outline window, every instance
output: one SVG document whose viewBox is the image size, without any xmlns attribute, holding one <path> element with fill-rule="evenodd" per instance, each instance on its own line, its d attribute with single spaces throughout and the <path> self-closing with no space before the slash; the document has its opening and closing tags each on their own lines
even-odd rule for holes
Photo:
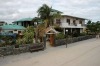
<svg viewBox="0 0 100 66">
<path fill-rule="evenodd" d="M 13 31 L 9 31 L 9 33 L 13 33 Z"/>
<path fill-rule="evenodd" d="M 56 23 L 59 24 L 61 23 L 60 19 L 56 19 Z"/>
<path fill-rule="evenodd" d="M 73 20 L 73 24 L 76 26 L 77 26 L 76 21 L 77 20 Z"/>
<path fill-rule="evenodd" d="M 69 25 L 70 23 L 70 19 L 67 19 L 66 21 Z"/>
<path fill-rule="evenodd" d="M 78 20 L 78 18 L 75 19 Z"/>
<path fill-rule="evenodd" d="M 2 29 L 3 28 L 0 28 L 0 33 Z"/>
<path fill-rule="evenodd" d="M 20 32 L 22 31 L 18 31 L 18 34 L 22 33 Z"/>
<path fill-rule="evenodd" d="M 22 25 L 23 27 L 23 23 L 22 21 Z"/>
<path fill-rule="evenodd" d="M 18 26 L 18 21 L 17 24 Z"/>
<path fill-rule="evenodd" d="M 82 21 L 80 19 L 79 24 L 82 24 Z"/>
<path fill-rule="evenodd" d="M 13 31 L 18 31 L 16 29 Z"/>
</svg>

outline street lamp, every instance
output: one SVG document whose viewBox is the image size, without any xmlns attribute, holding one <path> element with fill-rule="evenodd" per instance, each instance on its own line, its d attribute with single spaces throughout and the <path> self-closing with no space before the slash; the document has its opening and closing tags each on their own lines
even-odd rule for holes
<svg viewBox="0 0 100 66">
<path fill-rule="evenodd" d="M 68 37 L 66 37 L 66 48 L 67 48 L 67 43 Z M 66 36 L 68 35 L 68 30 L 66 28 L 66 34 L 67 32 Z"/>
<path fill-rule="evenodd" d="M 68 32 L 67 28 L 66 31 L 67 32 Z"/>
<path fill-rule="evenodd" d="M 35 28 L 35 43 L 37 43 L 37 35 L 38 33 L 37 29 L 38 27 L 38 23 L 36 22 L 34 22 L 36 30 Z"/>
</svg>

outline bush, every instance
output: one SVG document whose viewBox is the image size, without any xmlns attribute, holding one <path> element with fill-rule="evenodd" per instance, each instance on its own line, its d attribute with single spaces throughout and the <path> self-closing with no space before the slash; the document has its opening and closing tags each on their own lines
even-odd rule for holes
<svg viewBox="0 0 100 66">
<path fill-rule="evenodd" d="M 20 45 L 21 43 L 22 45 L 22 39 L 17 39 L 16 42 L 16 44 Z"/>
<path fill-rule="evenodd" d="M 79 36 L 85 36 L 87 34 L 84 32 L 79 34 L 81 35 Z"/>
<path fill-rule="evenodd" d="M 28 44 L 33 43 L 34 33 L 34 28 L 32 26 L 28 26 L 26 29 L 25 31 L 24 29 L 23 36 L 23 37 L 16 40 L 16 44 Z"/>
<path fill-rule="evenodd" d="M 8 36 L 2 36 L 4 35 L 0 36 L 0 46 L 12 45 L 15 44 L 15 39 L 12 38 L 14 37 Z"/>
<path fill-rule="evenodd" d="M 56 31 L 63 32 L 63 29 L 60 27 L 56 27 L 54 28 Z"/>
<path fill-rule="evenodd" d="M 62 33 L 60 33 L 56 35 L 56 39 L 64 39 L 65 37 L 66 36 Z"/>
</svg>

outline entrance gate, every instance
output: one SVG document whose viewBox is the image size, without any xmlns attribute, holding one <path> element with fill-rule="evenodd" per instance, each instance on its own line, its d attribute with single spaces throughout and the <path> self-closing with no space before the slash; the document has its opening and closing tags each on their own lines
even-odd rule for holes
<svg viewBox="0 0 100 66">
<path fill-rule="evenodd" d="M 59 32 L 54 29 L 55 28 L 50 27 L 46 29 L 46 35 L 48 36 L 49 42 L 51 46 L 54 46 L 55 40 L 55 35 L 59 33 Z"/>
</svg>

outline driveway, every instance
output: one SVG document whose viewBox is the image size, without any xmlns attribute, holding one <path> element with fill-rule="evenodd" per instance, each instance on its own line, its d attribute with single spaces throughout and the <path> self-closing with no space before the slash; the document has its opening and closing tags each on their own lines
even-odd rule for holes
<svg viewBox="0 0 100 66">
<path fill-rule="evenodd" d="M 57 47 L 50 47 L 43 51 L 36 52 L 30 53 L 25 53 L 18 55 L 12 55 L 4 57 L 5 58 L 0 57 L 0 66 L 100 66 L 100 39 L 99 39 L 93 38 L 95 39 L 91 39 L 87 40 L 74 43 L 70 44 L 68 44 L 68 48 L 67 49 L 65 45 Z"/>
</svg>

